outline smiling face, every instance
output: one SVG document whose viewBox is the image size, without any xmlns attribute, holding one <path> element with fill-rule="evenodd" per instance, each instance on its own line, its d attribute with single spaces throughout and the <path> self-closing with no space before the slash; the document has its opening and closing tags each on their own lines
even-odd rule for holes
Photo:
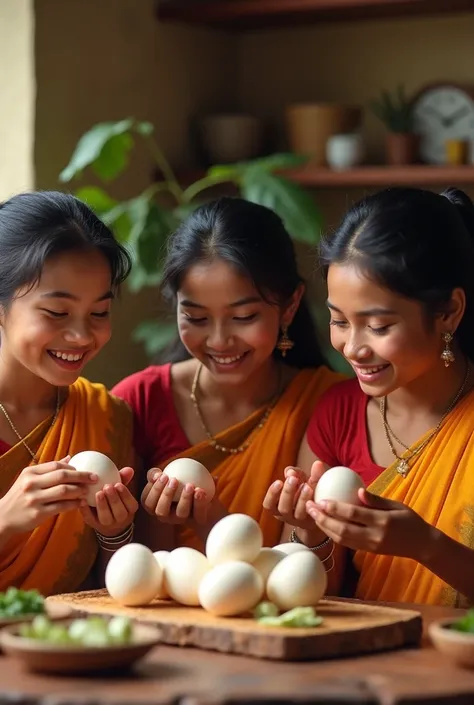
<svg viewBox="0 0 474 705">
<path fill-rule="evenodd" d="M 13 373 L 18 374 L 25 370 L 55 386 L 71 385 L 77 378 L 86 363 L 94 357 L 108 341 L 111 335 L 110 310 L 112 296 L 110 265 L 99 251 L 90 250 L 65 253 L 52 258 L 45 263 L 39 283 L 26 293 L 19 291 L 9 307 L 1 315 L 1 339 L 0 354 L 2 363 Z"/>
<path fill-rule="evenodd" d="M 241 383 L 271 361 L 282 324 L 290 325 L 302 294 L 298 291 L 285 309 L 264 301 L 249 279 L 221 260 L 215 259 L 195 265 L 189 269 L 181 284 L 178 294 L 178 326 L 181 339 L 190 354 L 201 362 L 213 374 L 233 384 Z"/>
<path fill-rule="evenodd" d="M 450 314 L 440 315 L 429 321 L 421 303 L 401 296 L 371 281 L 353 264 L 330 265 L 328 275 L 328 305 L 331 316 L 331 342 L 334 348 L 344 356 L 354 369 L 362 389 L 366 394 L 377 397 L 387 395 L 398 388 L 407 387 L 433 373 L 442 374 L 443 364 L 440 356 L 443 348 L 442 332 L 456 330 L 456 321 Z"/>
</svg>

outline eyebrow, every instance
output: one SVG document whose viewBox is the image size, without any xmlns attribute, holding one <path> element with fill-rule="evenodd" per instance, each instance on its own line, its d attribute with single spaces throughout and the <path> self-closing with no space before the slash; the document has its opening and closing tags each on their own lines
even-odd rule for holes
<svg viewBox="0 0 474 705">
<path fill-rule="evenodd" d="M 246 305 L 261 302 L 261 298 L 253 296 L 241 299 L 228 305 L 228 308 L 235 308 Z M 185 307 L 201 309 L 205 309 L 206 307 L 199 304 L 190 300 L 185 299 L 185 300 L 180 301 L 180 305 Z"/>
<path fill-rule="evenodd" d="M 374 307 L 374 308 L 362 310 L 357 312 L 356 315 L 360 317 L 367 317 L 381 315 L 395 315 L 397 312 L 391 309 L 380 307 Z M 326 304 L 328 308 L 338 313 L 343 313 L 340 309 L 335 306 L 327 299 Z"/>
<path fill-rule="evenodd" d="M 41 294 L 41 298 L 54 298 L 65 299 L 75 301 L 79 301 L 79 298 L 69 292 L 63 291 L 53 291 Z M 96 300 L 96 303 L 107 300 L 113 299 L 114 295 L 112 291 L 108 291 L 103 295 Z"/>
</svg>

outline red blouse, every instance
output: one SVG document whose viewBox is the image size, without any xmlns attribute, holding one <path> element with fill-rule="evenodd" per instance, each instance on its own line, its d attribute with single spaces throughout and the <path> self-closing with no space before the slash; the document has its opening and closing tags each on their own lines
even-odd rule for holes
<svg viewBox="0 0 474 705">
<path fill-rule="evenodd" d="M 162 462 L 188 449 L 191 445 L 180 423 L 174 404 L 171 383 L 171 363 L 158 366 L 151 366 L 128 377 L 117 384 L 110 392 L 116 396 L 126 401 L 132 409 L 134 416 L 134 448 L 147 467 L 159 467 Z"/>
<path fill-rule="evenodd" d="M 351 468 L 359 474 L 367 486 L 380 475 L 384 468 L 374 463 L 371 456 L 366 421 L 366 413 L 369 397 L 363 393 L 357 380 L 351 379 L 332 386 L 321 398 L 314 411 L 307 430 L 307 438 L 310 448 L 317 457 L 331 467 L 341 465 Z"/>
</svg>

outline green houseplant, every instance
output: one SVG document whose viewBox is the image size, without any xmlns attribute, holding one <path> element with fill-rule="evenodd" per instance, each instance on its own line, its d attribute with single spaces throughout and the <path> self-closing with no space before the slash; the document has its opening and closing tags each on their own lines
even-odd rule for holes
<svg viewBox="0 0 474 705">
<path fill-rule="evenodd" d="M 94 185 L 83 185 L 75 191 L 76 195 L 87 203 L 113 230 L 119 240 L 127 246 L 133 257 L 133 269 L 128 282 L 131 292 L 137 292 L 147 286 L 155 287 L 160 284 L 167 240 L 169 236 L 179 224 L 197 205 L 210 197 L 208 189 L 219 184 L 230 184 L 246 199 L 269 207 L 279 214 L 294 239 L 310 245 L 318 243 L 321 227 L 321 216 L 311 196 L 304 189 L 280 175 L 282 170 L 299 166 L 305 159 L 292 154 L 278 154 L 244 163 L 210 167 L 203 177 L 185 187 L 181 185 L 154 137 L 154 127 L 149 123 L 131 119 L 97 124 L 81 137 L 68 164 L 60 174 L 60 180 L 66 184 L 83 176 L 84 170 L 89 169 L 101 182 L 110 183 L 126 170 L 133 147 L 137 139 L 144 140 L 155 163 L 160 176 L 141 193 L 123 201 L 115 200 L 104 188 Z M 135 330 L 134 339 L 143 343 L 149 355 L 153 356 L 172 340 L 176 332 L 175 324 L 161 321 L 144 321 Z"/>
<path fill-rule="evenodd" d="M 371 102 L 370 107 L 373 113 L 385 126 L 387 130 L 386 141 L 386 158 L 388 163 L 394 165 L 403 165 L 410 164 L 416 161 L 418 154 L 418 146 L 419 140 L 418 136 L 414 131 L 414 124 L 412 102 L 406 95 L 404 87 L 400 85 L 391 95 L 388 91 L 382 91 L 379 97 Z"/>
</svg>

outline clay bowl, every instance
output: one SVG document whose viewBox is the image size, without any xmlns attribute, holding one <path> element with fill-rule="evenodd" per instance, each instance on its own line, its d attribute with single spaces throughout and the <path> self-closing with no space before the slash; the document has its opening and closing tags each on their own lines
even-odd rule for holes
<svg viewBox="0 0 474 705">
<path fill-rule="evenodd" d="M 133 628 L 133 639 L 130 644 L 122 645 L 94 646 L 64 645 L 51 643 L 37 639 L 26 638 L 19 635 L 20 624 L 6 627 L 0 631 L 0 643 L 5 654 L 20 660 L 27 670 L 41 673 L 62 674 L 81 674 L 127 668 L 143 657 L 156 645 L 161 641 L 161 631 L 157 627 L 134 623 Z M 61 620 L 67 625 L 74 620 Z"/>
<path fill-rule="evenodd" d="M 459 631 L 451 628 L 454 622 L 452 618 L 436 621 L 429 625 L 428 632 L 430 637 L 435 647 L 442 653 L 450 658 L 458 665 L 469 668 L 474 668 L 474 633 L 468 633 Z"/>
</svg>

